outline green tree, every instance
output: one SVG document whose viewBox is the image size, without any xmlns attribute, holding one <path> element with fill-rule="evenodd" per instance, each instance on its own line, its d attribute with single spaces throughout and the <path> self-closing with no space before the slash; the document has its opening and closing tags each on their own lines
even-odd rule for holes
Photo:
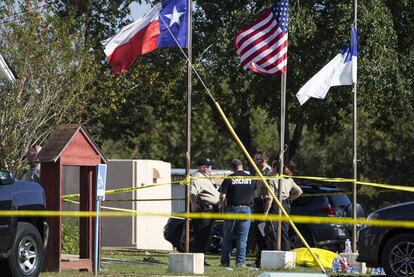
<svg viewBox="0 0 414 277">
<path fill-rule="evenodd" d="M 349 41 L 350 27 L 353 20 L 352 2 L 334 1 L 292 1 L 290 6 L 288 76 L 288 127 L 286 133 L 288 148 L 287 161 L 295 162 L 295 154 L 299 148 L 304 126 L 309 130 L 318 134 L 321 143 L 329 136 L 342 130 L 344 125 L 351 121 L 352 107 L 352 92 L 350 86 L 332 88 L 324 101 L 311 100 L 300 108 L 294 95 L 305 82 L 323 66 Z M 232 48 L 233 39 L 240 28 L 256 19 L 261 11 L 271 5 L 274 1 L 223 1 L 219 2 L 205 1 L 198 1 L 198 10 L 195 16 L 196 51 L 200 52 L 209 47 L 205 55 L 204 71 L 209 83 L 228 83 L 232 86 L 213 86 L 213 92 L 219 99 L 225 110 L 234 121 L 236 129 L 248 126 L 251 118 L 248 107 L 263 107 L 277 123 L 280 112 L 279 79 L 255 75 L 249 72 L 243 72 L 238 65 L 238 59 Z M 405 101 L 406 97 L 413 99 L 410 90 L 410 82 L 403 73 L 408 66 L 399 59 L 392 14 L 383 1 L 373 0 L 360 3 L 358 26 L 360 35 L 359 77 L 358 85 L 360 109 L 369 111 L 368 115 L 378 127 L 391 124 L 389 113 L 401 114 L 412 110 L 410 101 Z M 247 132 L 239 131 L 240 136 L 250 150 L 255 148 L 251 143 L 251 128 L 246 128 Z"/>
<path fill-rule="evenodd" d="M 160 49 L 139 58 L 127 73 L 113 77 L 109 75 L 108 67 L 105 63 L 96 71 L 93 98 L 89 105 L 92 113 L 85 120 L 91 130 L 113 157 L 128 156 L 171 160 L 174 166 L 183 166 L 186 136 L 186 67 L 184 58 L 178 49 Z M 233 48 L 233 41 L 240 28 L 256 19 L 261 12 L 272 5 L 274 1 L 201 1 L 196 1 L 196 10 L 194 14 L 193 49 L 194 64 L 217 99 L 250 152 L 267 148 L 275 158 L 278 150 L 280 102 L 280 77 L 266 77 L 243 71 Z M 352 92 L 350 86 L 332 88 L 324 102 L 313 99 L 300 108 L 295 96 L 300 87 L 335 55 L 349 41 L 350 25 L 353 20 L 352 1 L 290 1 L 288 93 L 288 106 L 286 140 L 289 147 L 286 156 L 287 162 L 307 168 L 315 168 L 300 149 L 304 134 L 314 134 L 314 151 L 318 151 L 340 136 L 349 135 L 352 110 Z M 413 100 L 412 89 L 412 61 L 410 39 L 414 34 L 402 31 L 411 24 L 405 10 L 410 4 L 409 0 L 389 1 L 370 0 L 359 3 L 359 74 L 358 91 L 359 111 L 366 114 L 365 118 L 370 122 L 370 128 L 380 131 L 393 125 L 398 117 L 411 118 Z M 240 156 L 241 151 L 235 145 L 206 93 L 198 80 L 194 79 L 193 110 L 193 157 L 200 155 L 213 155 L 221 166 L 226 166 L 228 157 Z M 101 40 L 113 34 L 124 24 L 128 1 L 105 2 L 101 7 L 97 1 L 53 1 L 62 16 L 80 15 L 77 28 L 85 28 L 94 35 L 88 36 L 96 60 L 102 62 L 104 57 L 100 44 Z M 344 154 L 344 162 L 330 161 L 333 171 L 338 169 L 337 175 L 349 175 L 351 166 L 347 170 L 339 170 L 344 164 L 351 164 L 350 154 Z M 332 149 L 349 150 L 352 146 L 350 137 L 343 144 L 331 145 Z M 90 19 L 93 14 L 103 14 L 98 19 Z M 314 157 L 321 153 L 317 152 L 308 154 Z M 302 157 L 309 162 L 303 164 Z"/>
<path fill-rule="evenodd" d="M 0 153 L 2 157 L 0 161 L 0 167 L 11 169 L 20 172 L 24 164 L 24 153 L 29 146 L 36 143 L 41 145 L 57 124 L 80 120 L 79 116 L 84 110 L 88 94 L 88 87 L 92 81 L 90 70 L 93 66 L 88 57 L 88 52 L 81 47 L 84 43 L 83 38 L 76 32 L 72 32 L 73 22 L 69 20 L 64 20 L 49 13 L 47 9 L 41 7 L 41 2 L 35 1 L 21 3 L 13 1 L 7 1 L 0 4 L 0 46 L 2 53 L 8 58 L 17 74 L 18 79 L 15 84 L 1 83 L 0 87 L 1 95 L 0 108 L 2 115 L 0 119 Z"/>
</svg>

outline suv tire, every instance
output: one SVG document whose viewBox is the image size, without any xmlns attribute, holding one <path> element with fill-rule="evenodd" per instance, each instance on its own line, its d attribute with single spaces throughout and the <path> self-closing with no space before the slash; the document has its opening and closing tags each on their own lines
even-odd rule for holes
<svg viewBox="0 0 414 277">
<path fill-rule="evenodd" d="M 41 236 L 39 232 L 34 225 L 24 222 L 19 222 L 17 228 L 16 236 L 11 251 L 8 261 L 10 271 L 13 277 L 37 277 L 40 273 L 43 263 L 44 256 L 43 247 L 43 241 Z"/>
<path fill-rule="evenodd" d="M 386 274 L 393 277 L 412 276 L 414 272 L 412 265 L 412 263 L 414 256 L 414 234 L 404 233 L 398 235 L 394 237 L 386 243 L 382 253 L 381 261 Z"/>
</svg>

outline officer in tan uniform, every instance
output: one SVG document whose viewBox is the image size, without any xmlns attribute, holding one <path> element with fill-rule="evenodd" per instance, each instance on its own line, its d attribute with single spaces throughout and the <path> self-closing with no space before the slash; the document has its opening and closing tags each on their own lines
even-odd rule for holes
<svg viewBox="0 0 414 277">
<path fill-rule="evenodd" d="M 198 212 L 205 213 L 218 211 L 219 197 L 219 193 L 215 184 L 211 179 L 202 178 L 198 179 L 192 179 L 190 186 L 190 190 L 191 210 L 194 212 Z M 194 238 L 191 248 L 192 253 L 206 253 L 207 247 L 209 245 L 213 226 L 215 221 L 214 219 L 192 219 L 192 223 Z M 212 166 L 212 161 L 207 158 L 200 158 L 197 162 L 198 171 L 191 176 L 195 177 L 210 177 Z M 209 265 L 206 262 L 205 265 Z"/>
<path fill-rule="evenodd" d="M 253 224 L 254 233 L 257 245 L 256 262 L 250 265 L 258 268 L 260 267 L 261 255 L 262 250 L 275 250 L 276 243 L 274 239 L 276 232 L 274 224 L 271 225 L 273 235 L 274 236 L 270 237 L 266 234 L 265 236 L 260 230 L 260 226 L 264 223 L 261 221 L 256 220 Z M 266 215 L 270 213 L 273 214 L 273 209 L 271 209 L 272 205 L 273 199 L 267 188 L 262 181 L 257 181 L 257 187 L 254 194 L 254 199 L 253 210 L 255 214 L 264 214 Z M 264 151 L 258 151 L 255 156 L 255 162 L 257 166 L 260 170 L 263 176 L 268 176 L 272 175 L 272 169 L 268 162 L 269 159 L 267 153 Z M 272 185 L 269 181 L 268 184 Z"/>
<path fill-rule="evenodd" d="M 296 184 L 292 178 L 285 177 L 285 179 L 275 180 L 271 180 L 272 188 L 274 187 L 274 191 L 276 196 L 278 197 L 278 191 L 279 183 L 281 183 L 281 193 L 282 205 L 288 214 L 290 214 L 290 210 L 291 208 L 290 203 L 300 197 L 303 193 L 302 189 Z M 281 239 L 281 250 L 286 251 L 290 250 L 289 228 L 289 224 L 287 221 L 283 221 L 281 231 L 282 236 Z M 279 174 L 279 168 L 276 163 L 276 162 L 272 163 L 273 173 L 275 176 Z M 288 176 L 293 176 L 293 174 L 285 164 L 283 172 L 283 175 Z M 275 214 L 279 214 L 279 209 L 275 202 L 272 207 Z"/>
</svg>

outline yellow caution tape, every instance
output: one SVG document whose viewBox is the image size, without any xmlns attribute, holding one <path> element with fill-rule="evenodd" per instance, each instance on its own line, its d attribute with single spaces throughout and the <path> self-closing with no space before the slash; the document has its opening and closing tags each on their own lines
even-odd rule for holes
<svg viewBox="0 0 414 277">
<path fill-rule="evenodd" d="M 304 193 L 299 197 L 310 197 L 321 196 L 325 196 L 330 195 L 328 196 L 335 195 L 352 195 L 353 192 L 349 191 L 336 191 L 334 192 L 316 193 Z M 386 190 L 380 190 L 375 192 L 376 193 L 394 193 L 398 191 Z M 365 191 L 358 191 L 358 196 L 363 195 L 369 195 L 372 193 Z"/>
<path fill-rule="evenodd" d="M 355 182 L 356 184 L 375 187 L 382 188 L 387 188 L 385 189 L 404 191 L 410 192 L 414 192 L 414 187 L 406 186 L 394 185 L 386 184 L 374 183 L 368 182 L 358 181 L 354 179 L 340 178 L 325 178 L 321 177 L 301 176 L 292 176 L 292 178 L 306 179 L 327 182 L 334 182 L 351 183 Z"/>
<path fill-rule="evenodd" d="M 20 216 L 29 217 L 94 217 L 98 215 L 101 217 L 119 217 L 142 216 L 178 218 L 183 219 L 187 218 L 194 219 L 219 219 L 224 220 L 228 219 L 264 221 L 276 221 L 280 220 L 285 221 L 289 221 L 288 217 L 276 215 L 250 214 L 210 213 L 160 213 L 137 211 L 112 207 L 103 207 L 101 208 L 113 210 L 115 211 L 102 211 L 98 213 L 90 211 L 41 211 L 17 210 L 0 210 L 0 217 Z M 293 222 L 303 224 L 327 224 L 350 225 L 364 225 L 384 227 L 414 228 L 414 221 L 392 220 L 385 220 L 377 219 L 367 220 L 364 218 L 357 218 L 356 220 L 346 217 L 326 217 L 304 216 L 293 215 L 289 217 Z M 77 201 L 68 200 L 64 200 L 74 203 Z"/>
<path fill-rule="evenodd" d="M 414 228 L 414 221 L 392 220 L 368 220 L 368 221 L 364 218 L 357 218 L 355 221 L 353 218 L 343 217 L 324 217 L 306 216 L 293 215 L 289 216 L 294 223 L 311 224 L 328 224 L 351 225 L 366 225 L 384 227 L 393 227 Z M 279 221 L 277 220 L 287 221 L 290 219 L 285 216 L 273 215 L 253 214 L 249 215 L 243 214 L 231 214 L 223 213 L 225 214 L 211 213 L 190 213 L 189 216 L 191 218 L 202 218 L 227 219 L 249 220 L 262 221 Z M 174 216 L 182 217 L 186 218 L 186 213 L 179 213 Z"/>
<path fill-rule="evenodd" d="M 105 193 L 107 195 L 122 193 L 131 192 L 137 190 L 161 186 L 177 183 L 177 184 L 182 182 L 169 182 L 167 183 L 163 183 L 147 185 L 148 186 L 135 187 L 119 188 L 121 189 L 106 190 Z M 64 195 L 60 198 L 63 200 L 71 199 L 80 197 L 80 194 L 78 193 L 76 194 L 72 194 Z"/>
<path fill-rule="evenodd" d="M 260 176 L 217 176 L 219 175 L 215 176 L 214 175 L 210 176 L 190 176 L 190 177 L 191 180 L 204 179 L 245 179 L 257 180 L 261 180 Z M 290 178 L 290 176 L 266 176 L 264 177 L 268 180 L 276 179 L 275 180 L 279 179 Z"/>
<path fill-rule="evenodd" d="M 121 215 L 123 214 L 125 217 L 125 213 L 130 213 L 129 217 L 130 216 L 137 216 L 136 211 L 129 209 L 117 208 L 115 207 L 99 206 L 103 209 L 112 210 L 116 211 L 123 212 Z M 140 212 L 140 215 L 153 216 L 165 217 L 167 215 L 165 214 L 156 213 L 146 212 Z M 76 204 L 80 204 L 80 202 L 71 200 L 65 200 L 63 201 L 68 202 Z M 182 217 L 178 217 L 173 215 L 169 216 L 172 218 L 182 219 Z M 100 217 L 103 212 L 100 212 L 99 215 Z M 93 213 L 97 213 L 95 212 L 90 212 Z"/>
<path fill-rule="evenodd" d="M 290 176 L 290 178 L 299 179 L 304 179 L 320 181 L 324 182 L 328 182 L 345 183 L 351 183 L 357 180 L 353 179 L 347 178 L 335 178 L 323 177 L 305 176 Z M 288 175 L 287 177 L 289 177 Z"/>
<path fill-rule="evenodd" d="M 157 199 L 107 199 L 102 201 L 105 202 L 148 202 L 152 201 L 156 202 L 163 201 L 183 201 L 186 199 L 184 198 L 168 198 L 170 199 L 164 198 L 161 198 Z"/>
<path fill-rule="evenodd" d="M 350 183 L 354 182 L 360 185 L 363 185 L 402 191 L 414 192 L 414 187 L 384 184 L 356 181 L 354 179 L 340 178 L 327 178 L 323 177 L 301 176 L 287 176 L 283 175 L 281 176 L 265 176 L 266 180 L 275 180 L 287 178 L 292 178 L 314 180 L 325 182 Z M 109 195 L 130 192 L 137 190 L 173 184 L 177 184 L 181 186 L 190 184 L 191 180 L 202 179 L 244 179 L 261 180 L 260 176 L 213 176 L 207 177 L 203 176 L 197 177 L 188 176 L 184 180 L 172 182 L 155 184 L 139 187 L 131 187 L 109 190 L 107 190 L 104 194 Z M 80 195 L 78 194 L 70 194 L 62 196 L 62 200 L 73 199 L 79 198 Z M 319 195 L 325 195 L 329 193 L 324 193 Z M 313 197 L 317 194 L 312 194 Z M 130 201 L 136 201 L 135 199 Z"/>
<path fill-rule="evenodd" d="M 130 192 L 138 190 L 144 189 L 161 186 L 170 184 L 171 183 L 167 183 L 163 184 L 158 184 L 150 185 L 139 187 L 132 187 L 116 189 L 111 190 L 107 190 L 105 191 L 105 195 L 109 195 L 123 193 Z"/>
<path fill-rule="evenodd" d="M 186 177 L 185 179 L 178 182 L 180 186 L 189 185 L 191 181 L 191 177 L 190 176 L 186 176 Z"/>
<path fill-rule="evenodd" d="M 385 188 L 395 190 L 403 191 L 414 192 L 414 187 L 405 186 L 393 185 L 384 184 L 372 183 L 358 181 L 355 183 L 362 185 L 370 186 L 375 187 Z"/>
<path fill-rule="evenodd" d="M 354 179 L 348 178 L 333 178 L 323 177 L 301 176 L 289 176 L 283 175 L 281 176 L 265 176 L 265 180 L 275 180 L 288 178 L 299 179 L 303 179 L 319 181 L 323 182 L 350 183 L 354 183 L 361 185 L 383 188 L 393 190 L 397 190 L 401 191 L 414 192 L 414 187 L 397 185 L 384 184 L 358 181 Z M 193 179 L 236 179 L 234 178 L 240 179 L 244 179 L 261 180 L 260 176 L 211 176 L 207 177 L 203 176 L 189 178 Z"/>
<path fill-rule="evenodd" d="M 355 181 L 355 179 L 343 178 L 334 178 L 324 177 L 302 176 L 295 176 L 280 175 L 276 176 L 264 176 L 266 180 L 276 180 L 289 178 L 314 180 L 326 182 L 345 182 L 350 183 Z M 202 179 L 244 179 L 261 180 L 261 176 L 238 176 L 212 175 L 210 176 L 191 176 L 190 178 L 191 180 Z"/>
<path fill-rule="evenodd" d="M 350 191 L 336 191 L 338 192 L 334 192 L 316 193 L 305 193 L 300 196 L 301 197 L 306 197 L 323 196 L 330 195 L 328 196 L 335 195 L 344 195 L 344 194 L 348 195 L 352 195 L 354 193 Z M 386 189 L 387 190 L 379 190 L 375 191 L 375 194 L 382 193 L 395 193 L 399 191 Z M 363 195 L 369 195 L 373 194 L 371 192 L 363 191 L 358 191 L 358 196 Z"/>
</svg>

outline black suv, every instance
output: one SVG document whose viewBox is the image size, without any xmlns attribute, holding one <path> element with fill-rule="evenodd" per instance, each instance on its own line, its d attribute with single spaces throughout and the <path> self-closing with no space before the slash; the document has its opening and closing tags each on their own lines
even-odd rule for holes
<svg viewBox="0 0 414 277">
<path fill-rule="evenodd" d="M 297 181 L 302 189 L 304 193 L 301 197 L 291 203 L 291 215 L 295 215 L 316 216 L 325 217 L 329 216 L 336 217 L 352 216 L 352 204 L 348 196 L 346 191 L 330 186 L 322 186 L 315 182 L 308 183 Z M 296 224 L 299 230 L 311 247 L 317 247 L 339 252 L 343 251 L 345 239 L 352 237 L 352 226 L 333 224 Z M 181 252 L 184 252 L 184 220 L 174 218 L 170 218 L 164 228 L 164 238 L 168 241 Z M 208 251 L 211 253 L 219 253 L 221 249 L 222 237 L 223 231 L 222 222 L 217 221 L 214 227 Z M 290 227 L 291 249 L 304 246 Z M 358 203 L 357 208 L 357 217 L 364 217 L 364 212 L 362 208 Z M 248 245 L 250 249 L 254 249 L 255 245 L 249 241 Z M 249 235 L 249 240 L 255 237 Z M 190 234 L 190 244 L 192 237 Z"/>
<path fill-rule="evenodd" d="M 47 245 L 49 228 L 44 217 L 12 216 L 0 216 L 0 268 L 1 276 L 26 277 L 33 277 L 38 276 L 42 267 L 44 255 L 44 250 Z M 28 210 L 45 210 L 45 197 L 43 189 L 39 183 L 20 181 L 15 181 L 14 177 L 9 171 L 0 171 L 0 210 L 4 211 L 13 210 L 21 211 Z"/>
<path fill-rule="evenodd" d="M 291 215 L 299 215 L 325 217 L 352 217 L 352 204 L 348 196 L 346 191 L 337 188 L 332 186 L 321 186 L 316 183 L 306 183 L 298 181 L 304 193 L 301 197 L 291 203 Z M 316 247 L 323 248 L 337 252 L 344 250 L 344 243 L 346 239 L 352 237 L 352 226 L 333 224 L 296 224 L 299 230 L 311 247 Z M 304 246 L 290 227 L 291 248 L 296 248 Z M 357 203 L 357 217 L 364 217 L 364 212 L 361 206 Z"/>
<path fill-rule="evenodd" d="M 393 227 L 387 227 L 367 226 L 360 230 L 357 244 L 359 253 L 356 261 L 365 262 L 368 267 L 383 267 L 387 276 L 399 277 L 406 276 L 414 276 L 414 229 L 395 226 Z M 375 211 L 367 217 L 367 223 L 371 220 L 377 219 L 380 220 L 394 220 L 414 222 L 414 202 L 406 202 Z"/>
</svg>

